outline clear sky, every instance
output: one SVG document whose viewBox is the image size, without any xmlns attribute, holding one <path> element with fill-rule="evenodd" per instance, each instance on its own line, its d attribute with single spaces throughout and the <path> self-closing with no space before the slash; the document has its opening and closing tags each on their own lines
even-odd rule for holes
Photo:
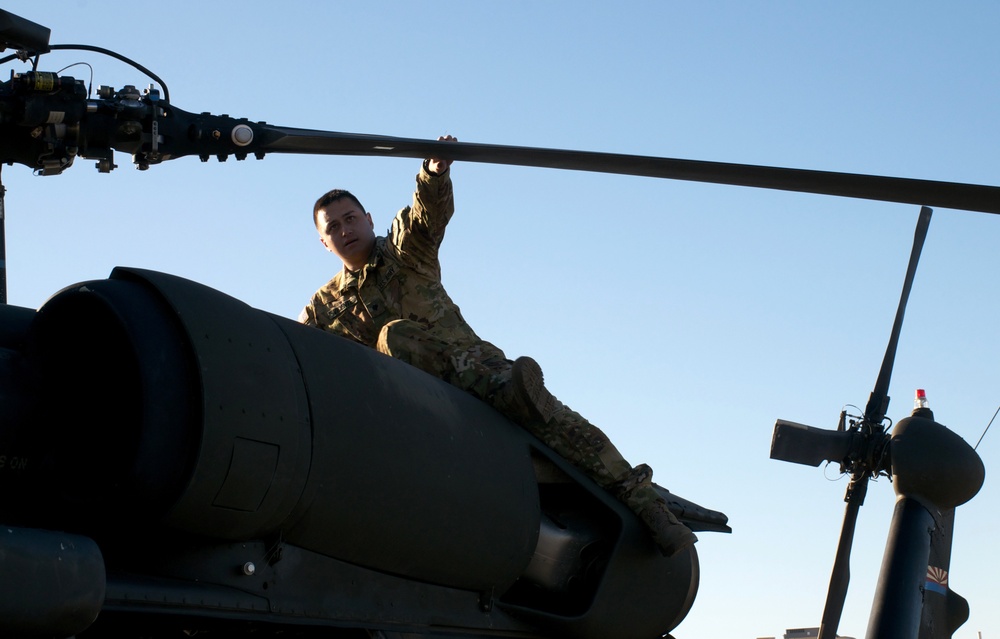
<svg viewBox="0 0 1000 639">
<path fill-rule="evenodd" d="M 52 29 L 51 42 L 99 45 L 133 58 L 163 78 L 177 107 L 297 127 L 431 139 L 448 132 L 463 141 L 601 151 L 1000 185 L 1000 5 L 993 2 L 430 2 L 207 2 L 135 3 L 16 0 L 3 7 Z M 674 634 L 679 639 L 779 636 L 788 628 L 818 626 L 843 515 L 845 482 L 834 467 L 814 469 L 768 459 L 776 417 L 832 429 L 844 404 L 864 407 L 882 361 L 909 254 L 918 206 L 643 178 L 460 163 L 452 168 L 458 208 L 443 249 L 444 283 L 478 333 L 515 356 L 529 353 L 541 363 L 554 393 L 607 431 L 629 460 L 653 465 L 657 481 L 679 495 L 730 515 L 733 535 L 701 534 L 702 585 L 694 609 Z M 271 155 L 262 161 L 207 163 L 186 157 L 139 173 L 119 154 L 117 171 L 103 176 L 84 160 L 59 177 L 34 177 L 26 167 L 5 167 L 9 300 L 32 308 L 66 285 L 107 276 L 116 264 L 166 271 L 208 284 L 269 312 L 290 318 L 341 265 L 320 246 L 310 222 L 311 203 L 335 185 L 355 191 L 382 229 L 409 199 L 418 160 Z M 891 387 L 890 418 L 908 416 L 915 387 L 926 388 L 937 419 L 974 445 L 1000 403 L 1000 340 L 996 339 L 1000 228 L 996 215 L 937 209 L 910 298 Z M 972 616 L 956 638 L 1000 637 L 996 539 L 1000 426 L 994 426 L 979 447 L 988 475 L 981 494 L 958 511 L 950 587 L 970 601 Z M 858 526 L 842 634 L 863 638 L 894 501 L 893 485 L 884 478 L 871 487 Z M 42 59 L 51 72 L 82 59 L 93 64 L 94 84 L 147 86 L 150 80 L 112 58 L 60 51 Z M 65 73 L 88 79 L 86 66 Z"/>
</svg>

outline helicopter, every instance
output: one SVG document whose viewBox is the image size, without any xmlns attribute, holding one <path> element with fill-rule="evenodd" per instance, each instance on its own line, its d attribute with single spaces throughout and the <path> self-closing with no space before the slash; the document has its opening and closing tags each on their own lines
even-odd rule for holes
<svg viewBox="0 0 1000 639">
<path fill-rule="evenodd" d="M 388 144 L 384 144 L 379 146 L 393 146 L 392 152 L 408 152 L 414 154 L 413 158 L 427 153 L 429 149 L 433 148 L 433 144 L 431 143 L 424 146 L 413 147 L 407 151 L 403 142 L 406 141 L 392 140 Z M 492 149 L 484 150 L 480 148 L 476 148 L 475 145 L 467 147 L 463 147 L 464 150 L 460 151 L 460 153 L 469 153 L 470 157 L 462 158 L 469 160 L 475 160 L 473 156 L 477 153 L 491 152 L 496 153 L 500 152 L 496 149 Z M 360 136 L 356 137 L 352 136 L 346 136 L 350 139 L 344 144 L 368 144 L 371 140 L 366 137 L 368 136 Z M 126 279 L 137 277 L 141 279 L 147 276 L 143 274 L 128 273 L 124 273 L 120 276 Z M 709 166 L 706 170 L 707 174 L 715 175 L 717 171 L 723 168 L 718 166 Z M 988 204 L 994 194 L 987 190 L 985 193 L 984 197 Z M 607 162 L 609 158 L 605 157 L 595 157 L 592 159 L 596 162 Z M 127 100 L 135 99 L 130 96 L 127 98 L 123 96 L 114 98 L 114 99 Z M 954 206 L 955 202 L 941 204 L 935 203 L 937 205 L 947 207 L 950 205 Z M 247 124 L 253 134 L 257 135 L 253 130 L 255 125 L 251 124 Z M 228 128 L 235 130 L 238 125 L 231 125 L 227 124 Z M 751 182 L 758 179 L 757 177 L 745 178 Z M 153 287 L 167 286 L 166 284 L 162 284 L 156 283 Z M 236 153 L 240 153 L 239 149 L 228 149 Z M 156 276 L 149 276 L 151 281 L 156 279 Z M 315 140 L 310 140 L 308 144 L 314 144 Z M 144 161 L 151 159 L 147 155 Z M 168 99 L 163 101 L 169 104 Z M 519 158 L 514 158 L 518 161 L 522 160 Z M 615 164 L 621 165 L 620 161 Z M 616 158 L 617 160 L 621 160 L 623 158 Z M 821 189 L 825 189 L 827 187 L 820 187 Z M 384 150 L 379 149 L 379 153 Z M 302 151 L 293 151 L 297 153 Z M 960 206 L 956 206 L 956 208 L 961 208 Z M 179 111 L 174 111 L 172 112 L 176 113 Z M 586 154 L 578 154 L 583 156 Z M 86 304 L 89 302 L 84 302 L 82 303 Z M 281 132 L 284 136 L 284 131 Z M 22 152 L 19 149 L 18 152 Z M 211 155 L 215 155 L 213 152 Z"/>
</svg>

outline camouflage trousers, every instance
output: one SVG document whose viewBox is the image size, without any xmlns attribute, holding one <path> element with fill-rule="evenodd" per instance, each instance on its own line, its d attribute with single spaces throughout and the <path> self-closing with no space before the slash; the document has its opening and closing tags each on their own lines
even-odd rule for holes
<svg viewBox="0 0 1000 639">
<path fill-rule="evenodd" d="M 600 486 L 610 492 L 637 513 L 661 498 L 652 485 L 652 470 L 644 464 L 632 468 L 602 431 L 579 414 L 557 400 L 555 411 L 546 423 L 539 420 L 525 420 L 518 409 L 508 403 L 510 394 L 500 392 L 511 380 L 512 363 L 499 348 L 485 341 L 457 344 L 434 335 L 417 322 L 406 320 L 395 320 L 382 327 L 377 343 L 377 350 L 421 369 L 475 396 L 530 432 L 550 448 L 577 467 Z"/>
</svg>

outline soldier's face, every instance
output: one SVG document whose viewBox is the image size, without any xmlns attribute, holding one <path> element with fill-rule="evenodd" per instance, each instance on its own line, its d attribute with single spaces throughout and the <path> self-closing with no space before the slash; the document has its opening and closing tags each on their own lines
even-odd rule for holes
<svg viewBox="0 0 1000 639">
<path fill-rule="evenodd" d="M 375 242 L 372 218 L 349 198 L 343 198 L 327 205 L 317 216 L 317 228 L 323 245 L 339 257 L 348 269 L 354 271 L 360 269 L 367 261 Z"/>
</svg>

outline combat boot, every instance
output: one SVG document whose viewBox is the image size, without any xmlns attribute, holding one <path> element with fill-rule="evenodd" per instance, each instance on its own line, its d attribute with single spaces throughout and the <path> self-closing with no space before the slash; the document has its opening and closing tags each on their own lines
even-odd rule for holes
<svg viewBox="0 0 1000 639">
<path fill-rule="evenodd" d="M 499 393 L 498 399 L 508 415 L 523 424 L 534 422 L 549 423 L 559 401 L 545 388 L 542 370 L 535 360 L 529 357 L 519 357 L 512 365 L 510 380 Z"/>
<path fill-rule="evenodd" d="M 650 532 L 653 540 L 663 555 L 669 557 L 694 544 L 698 539 L 689 528 L 680 522 L 670 510 L 665 500 L 657 491 L 652 482 L 652 470 L 647 464 L 639 464 L 609 488 L 610 492 L 632 510 L 645 525 Z"/>
<path fill-rule="evenodd" d="M 665 557 L 670 557 L 690 547 L 697 542 L 697 537 L 688 527 L 681 523 L 669 509 L 665 501 L 661 499 L 651 503 L 638 513 L 639 517 L 649 530 L 653 541 Z"/>
</svg>

